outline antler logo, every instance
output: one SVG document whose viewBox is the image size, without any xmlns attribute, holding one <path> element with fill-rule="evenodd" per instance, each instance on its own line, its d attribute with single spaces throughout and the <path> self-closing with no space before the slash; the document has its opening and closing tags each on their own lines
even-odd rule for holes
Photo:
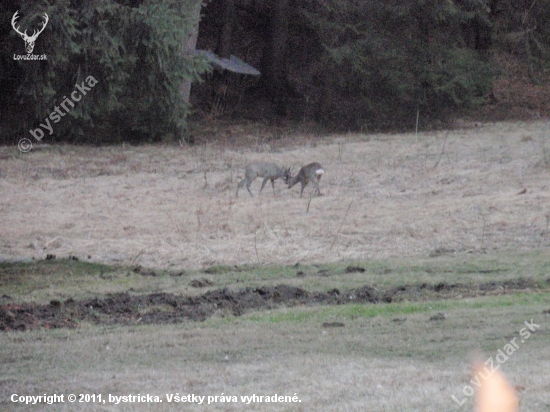
<svg viewBox="0 0 550 412">
<path fill-rule="evenodd" d="M 18 17 L 18 11 L 16 11 L 11 21 L 13 29 L 20 35 L 25 42 L 25 47 L 28 54 L 32 53 L 34 48 L 35 42 L 39 35 L 45 28 L 49 20 L 48 14 L 44 13 L 44 21 L 40 30 L 35 30 L 32 36 L 28 36 L 26 32 L 21 32 L 17 26 L 16 28 L 16 21 Z"/>
</svg>

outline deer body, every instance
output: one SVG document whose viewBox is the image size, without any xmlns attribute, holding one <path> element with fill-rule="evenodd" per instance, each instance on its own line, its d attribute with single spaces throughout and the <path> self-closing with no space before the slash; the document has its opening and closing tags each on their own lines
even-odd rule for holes
<svg viewBox="0 0 550 412">
<path fill-rule="evenodd" d="M 246 166 L 245 171 L 245 179 L 238 183 L 236 196 L 237 198 L 239 189 L 246 184 L 246 188 L 252 197 L 254 196 L 250 190 L 250 183 L 258 177 L 262 177 L 263 181 L 259 193 L 262 191 L 267 181 L 271 180 L 272 187 L 274 192 L 274 181 L 279 178 L 285 179 L 285 185 L 287 182 L 285 177 L 289 174 L 274 163 L 260 162 L 255 162 Z"/>
<path fill-rule="evenodd" d="M 301 183 L 301 188 L 300 197 L 302 197 L 305 186 L 311 181 L 315 187 L 318 194 L 321 195 L 319 187 L 319 182 L 324 173 L 323 167 L 318 162 L 313 162 L 301 168 L 297 175 L 292 178 L 289 174 L 285 179 L 288 183 L 288 187 L 289 189 L 299 182 Z"/>
</svg>

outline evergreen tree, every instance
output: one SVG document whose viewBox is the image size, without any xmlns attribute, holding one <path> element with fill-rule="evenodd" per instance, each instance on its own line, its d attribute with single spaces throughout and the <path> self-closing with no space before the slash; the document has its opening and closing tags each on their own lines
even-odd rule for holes
<svg viewBox="0 0 550 412">
<path fill-rule="evenodd" d="M 115 2 L 107 0 L 59 0 L 52 1 L 1 3 L 0 12 L 4 21 L 10 21 L 14 12 L 19 9 L 21 31 L 39 28 L 45 12 L 50 17 L 47 27 L 37 40 L 34 53 L 47 55 L 47 60 L 39 61 L 13 60 L 13 54 L 24 53 L 22 41 L 11 27 L 0 32 L 0 57 L 3 69 L 0 73 L 0 96 L 3 101 L 0 137 L 4 142 L 14 143 L 22 137 L 29 137 L 29 130 L 38 127 L 62 101 L 90 76 L 97 80 L 97 85 L 77 102 L 55 126 L 53 136 L 46 135 L 45 140 L 100 141 L 156 139 L 166 133 L 181 132 L 185 126 L 188 109 L 179 90 L 184 80 L 198 81 L 200 74 L 208 70 L 208 64 L 200 57 L 183 53 L 184 40 L 194 26 L 192 14 L 176 0 Z"/>
<path fill-rule="evenodd" d="M 494 73 L 488 53 L 481 46 L 479 51 L 467 45 L 465 29 L 474 21 L 490 36 L 491 27 L 487 16 L 489 11 L 484 1 L 471 1 L 466 8 L 446 0 L 389 1 L 375 0 L 367 2 L 359 0 L 321 0 L 315 8 L 304 7 L 304 12 L 325 48 L 324 59 L 325 76 L 324 81 L 325 95 L 332 96 L 320 102 L 323 106 L 318 113 L 321 121 L 329 124 L 341 119 L 352 128 L 396 125 L 400 121 L 409 123 L 418 110 L 436 115 L 446 109 L 479 105 L 490 91 Z"/>
</svg>

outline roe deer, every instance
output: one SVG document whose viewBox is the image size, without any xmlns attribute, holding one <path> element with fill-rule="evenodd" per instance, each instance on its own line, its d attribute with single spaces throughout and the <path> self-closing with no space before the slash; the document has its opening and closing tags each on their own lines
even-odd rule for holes
<svg viewBox="0 0 550 412">
<path fill-rule="evenodd" d="M 290 174 L 290 168 L 286 169 L 282 169 L 274 163 L 260 162 L 255 162 L 246 166 L 245 171 L 245 179 L 238 183 L 236 197 L 238 197 L 238 191 L 246 182 L 246 187 L 251 196 L 253 197 L 250 187 L 252 181 L 259 177 L 264 177 L 259 194 L 263 189 L 268 179 L 271 180 L 274 193 L 274 181 L 279 178 L 283 178 L 287 185 L 287 178 Z"/>
<path fill-rule="evenodd" d="M 296 176 L 292 177 L 289 169 L 285 170 L 285 175 L 284 179 L 287 184 L 289 189 L 299 182 L 301 183 L 301 190 L 300 197 L 302 197 L 303 192 L 306 185 L 311 181 L 314 185 L 318 194 L 321 195 L 319 187 L 319 182 L 324 172 L 322 165 L 316 162 L 313 162 L 301 168 Z"/>
</svg>

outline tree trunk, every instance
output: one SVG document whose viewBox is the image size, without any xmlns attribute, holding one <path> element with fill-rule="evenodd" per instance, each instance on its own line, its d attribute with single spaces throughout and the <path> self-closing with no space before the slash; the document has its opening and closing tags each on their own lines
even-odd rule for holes
<svg viewBox="0 0 550 412">
<path fill-rule="evenodd" d="M 182 51 L 184 55 L 189 55 L 195 52 L 199 29 L 200 12 L 202 4 L 202 0 L 182 0 L 182 13 L 185 14 L 190 13 L 192 20 L 192 24 L 190 29 L 182 41 Z M 191 89 L 191 82 L 190 80 L 184 81 L 180 87 L 180 92 L 186 105 L 189 101 Z"/>
<path fill-rule="evenodd" d="M 261 62 L 262 82 L 264 87 L 275 106 L 275 112 L 279 115 L 286 115 L 286 96 L 287 92 L 286 87 L 286 48 L 288 37 L 288 6 L 289 0 L 273 0 L 271 4 L 271 14 L 268 18 L 264 49 L 263 52 Z"/>
<path fill-rule="evenodd" d="M 223 4 L 223 11 L 224 15 L 222 28 L 221 28 L 217 47 L 216 52 L 220 57 L 225 58 L 230 58 L 231 52 L 232 42 L 231 44 L 233 28 L 235 24 L 237 18 L 234 0 L 222 0 Z"/>
</svg>

